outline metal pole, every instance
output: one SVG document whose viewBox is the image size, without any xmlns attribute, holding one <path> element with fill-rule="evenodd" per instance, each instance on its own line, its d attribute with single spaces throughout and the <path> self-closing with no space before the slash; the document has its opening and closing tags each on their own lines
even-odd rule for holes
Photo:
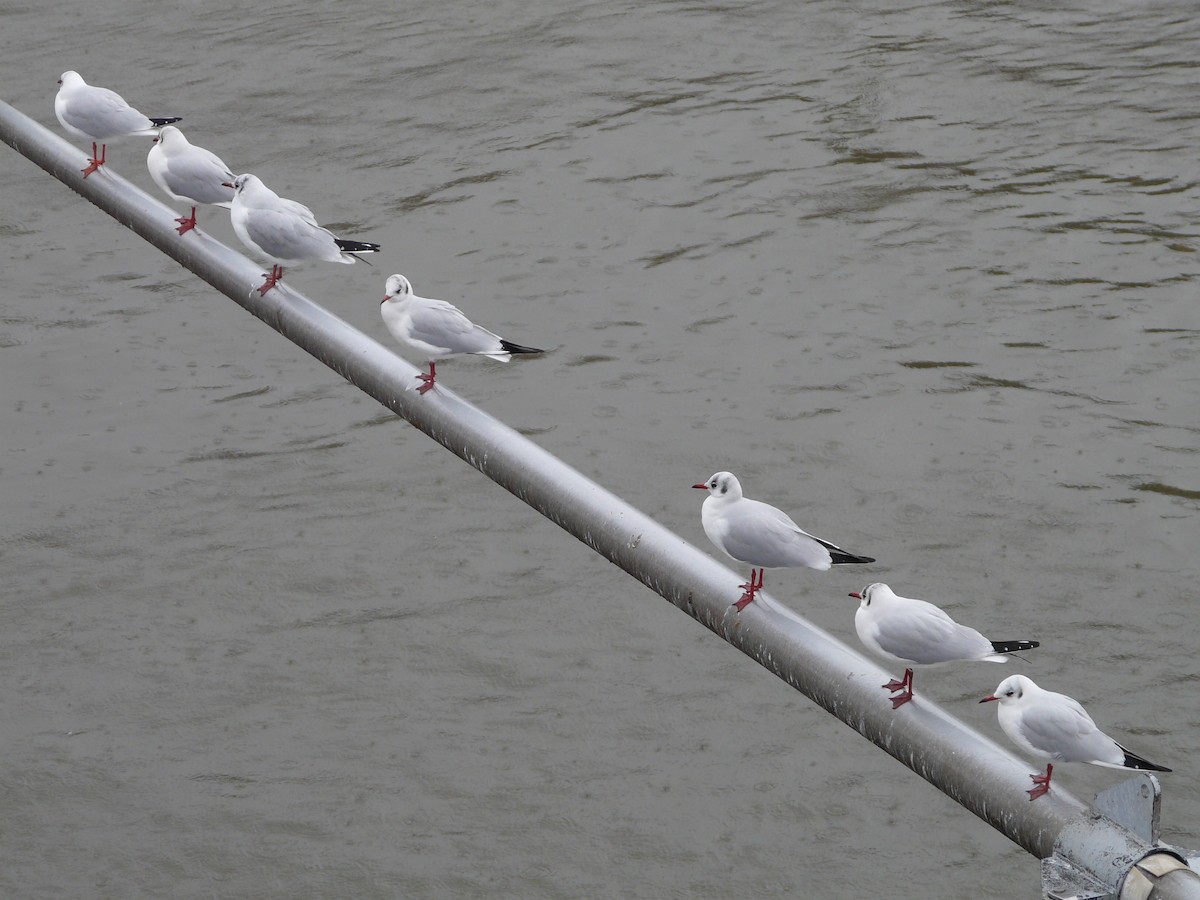
<svg viewBox="0 0 1200 900">
<path fill-rule="evenodd" d="M 1071 827 L 1087 823 L 1079 852 L 1067 856 L 1114 895 L 1125 873 L 1154 847 L 1114 823 L 1100 827 L 1085 805 L 1059 787 L 1035 803 L 1027 800 L 1030 766 L 923 697 L 896 714 L 879 686 L 888 673 L 767 595 L 738 616 L 729 604 L 743 578 L 442 385 L 423 397 L 411 390 L 418 369 L 285 284 L 259 297 L 262 268 L 201 231 L 180 239 L 173 228 L 176 213 L 106 167 L 85 180 L 81 176 L 86 154 L 0 100 L 0 138 L 341 375 L 810 698 L 1037 857 L 1063 856 L 1059 838 L 1076 834 Z M 1200 898 L 1199 891 L 1161 896 Z"/>
</svg>

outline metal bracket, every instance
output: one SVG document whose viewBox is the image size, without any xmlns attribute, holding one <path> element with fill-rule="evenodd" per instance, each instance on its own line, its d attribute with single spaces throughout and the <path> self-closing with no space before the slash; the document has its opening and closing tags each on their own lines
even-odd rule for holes
<svg viewBox="0 0 1200 900">
<path fill-rule="evenodd" d="M 1128 830 L 1152 846 L 1159 843 L 1159 822 L 1161 802 L 1161 785 L 1155 776 L 1145 774 L 1130 779 L 1096 794 L 1093 803 L 1095 810 Z"/>
<path fill-rule="evenodd" d="M 1162 787 L 1154 776 L 1143 773 L 1095 795 L 1091 822 L 1070 826 L 1061 833 L 1051 856 L 1042 861 L 1042 895 L 1050 900 L 1146 900 L 1161 887 L 1165 876 L 1181 877 L 1180 870 L 1187 870 L 1191 878 L 1200 878 L 1188 865 L 1187 853 L 1159 843 L 1159 819 Z M 1119 830 L 1099 827 L 1105 819 L 1121 827 L 1128 836 L 1128 843 L 1113 840 Z M 1113 878 L 1106 884 L 1092 873 L 1111 872 Z M 1197 885 L 1189 880 L 1187 890 L 1194 890 Z"/>
</svg>

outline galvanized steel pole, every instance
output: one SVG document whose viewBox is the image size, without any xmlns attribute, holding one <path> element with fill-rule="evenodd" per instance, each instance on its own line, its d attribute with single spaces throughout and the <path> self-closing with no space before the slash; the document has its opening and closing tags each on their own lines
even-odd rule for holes
<svg viewBox="0 0 1200 900">
<path fill-rule="evenodd" d="M 1027 797 L 1030 766 L 923 697 L 896 714 L 880 686 L 887 672 L 766 595 L 739 616 L 729 606 L 742 577 L 440 384 L 424 397 L 411 390 L 418 369 L 285 284 L 259 297 L 263 268 L 199 230 L 181 239 L 174 230 L 176 213 L 106 167 L 84 180 L 85 153 L 1 101 L 0 138 L 341 375 L 842 720 L 1038 858 L 1058 860 L 1115 896 L 1127 872 L 1155 849 L 1154 843 L 1096 815 L 1060 787 L 1032 804 Z M 1200 878 L 1190 868 L 1173 869 L 1156 882 L 1157 898 L 1200 898 Z M 1184 858 L 1168 847 L 1168 859 Z"/>
</svg>

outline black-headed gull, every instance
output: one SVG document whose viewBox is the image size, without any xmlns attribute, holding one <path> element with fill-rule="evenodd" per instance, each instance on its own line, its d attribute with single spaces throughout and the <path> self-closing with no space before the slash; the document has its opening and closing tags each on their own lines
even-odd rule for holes
<svg viewBox="0 0 1200 900">
<path fill-rule="evenodd" d="M 61 86 L 55 98 L 55 114 L 63 128 L 73 136 L 94 141 L 88 167 L 82 170 L 84 179 L 106 163 L 106 142 L 97 154 L 96 141 L 104 142 L 128 135 L 156 135 L 158 128 L 181 120 L 181 117 L 148 117 L 132 107 L 118 94 L 108 89 L 87 84 L 77 71 L 69 70 L 60 75 L 59 82 Z"/>
<path fill-rule="evenodd" d="M 1102 732 L 1081 705 L 1071 697 L 1042 689 L 1025 675 L 1011 675 L 1001 682 L 994 692 L 978 702 L 998 701 L 997 716 L 1001 728 L 1017 746 L 1036 758 L 1049 760 L 1044 774 L 1030 774 L 1035 787 L 1028 791 L 1031 801 L 1048 792 L 1054 762 L 1083 762 L 1103 767 L 1168 772 L 1172 771 L 1136 755 Z"/>
<path fill-rule="evenodd" d="M 750 581 L 741 586 L 746 593 L 733 604 L 739 612 L 753 601 L 758 590 L 762 588 L 765 568 L 804 567 L 825 571 L 833 565 L 873 563 L 875 559 L 850 553 L 837 546 L 807 533 L 782 511 L 767 504 L 743 497 L 739 480 L 729 472 L 717 472 L 705 482 L 692 485 L 697 489 L 706 489 L 709 493 L 702 506 L 702 524 L 706 534 L 715 546 L 733 559 L 753 565 Z"/>
<path fill-rule="evenodd" d="M 312 211 L 298 202 L 281 197 L 265 186 L 261 180 L 252 174 L 241 174 L 226 186 L 235 189 L 231 210 L 231 223 L 235 232 L 246 246 L 274 262 L 272 270 L 258 290 L 263 296 L 282 279 L 284 271 L 282 263 L 315 260 L 351 264 L 357 260 L 351 253 L 379 252 L 380 244 L 338 238 L 318 224 Z"/>
<path fill-rule="evenodd" d="M 229 186 L 234 176 L 225 163 L 209 150 L 189 142 L 181 130 L 170 124 L 161 129 L 147 156 L 147 166 L 152 179 L 169 196 L 178 201 L 219 206 L 229 208 L 232 204 L 234 189 Z M 178 233 L 182 235 L 196 226 L 196 206 L 192 205 L 190 216 L 176 219 L 179 224 Z"/>
<path fill-rule="evenodd" d="M 445 301 L 416 296 L 407 277 L 395 273 L 387 279 L 380 309 L 385 326 L 396 339 L 426 355 L 430 373 L 416 376 L 424 383 L 416 390 L 422 395 L 435 386 L 435 360 L 463 354 L 480 355 L 507 362 L 513 354 L 537 354 L 545 351 L 512 343 L 475 324 L 453 305 Z"/>
<path fill-rule="evenodd" d="M 893 680 L 882 686 L 889 692 L 902 692 L 892 698 L 893 710 L 912 699 L 913 666 L 929 666 L 956 661 L 980 660 L 1003 663 L 1007 661 L 1006 654 L 1038 647 L 1040 642 L 1029 640 L 991 641 L 973 628 L 959 624 L 940 608 L 926 601 L 898 596 L 886 583 L 873 583 L 859 592 L 852 592 L 848 595 L 861 601 L 855 616 L 855 628 L 862 643 L 878 655 L 906 666 L 903 681 Z"/>
</svg>

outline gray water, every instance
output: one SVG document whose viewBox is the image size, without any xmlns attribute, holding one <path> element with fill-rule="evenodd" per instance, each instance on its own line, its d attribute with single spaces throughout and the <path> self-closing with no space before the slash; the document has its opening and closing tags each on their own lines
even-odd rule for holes
<svg viewBox="0 0 1200 900">
<path fill-rule="evenodd" d="M 297 266 L 287 281 L 383 342 L 377 303 L 393 270 L 508 337 L 552 352 L 508 365 L 453 359 L 438 370 L 445 383 L 707 550 L 693 484 L 721 468 L 819 534 L 880 561 L 859 570 L 771 572 L 772 595 L 854 644 L 852 590 L 878 579 L 1000 637 L 1038 637 L 1044 646 L 1016 666 L 966 665 L 918 673 L 917 690 L 1001 741 L 993 710 L 975 703 L 1013 670 L 1080 699 L 1104 728 L 1175 773 L 1164 775 L 1164 839 L 1200 848 L 1196 626 L 1200 316 L 1196 295 L 1200 31 L 1193 3 L 680 3 L 151 4 L 95 0 L 70 13 L 50 3 L 1 8 L 3 98 L 51 127 L 59 72 L 72 67 L 153 115 L 183 114 L 186 134 L 351 236 L 384 244 L 375 266 Z M 0 892 L 11 897 L 1036 897 L 1037 862 L 816 707 L 8 149 L 3 147 L 0 475 L 3 479 Z M 1085 799 L 1122 777 L 1109 770 L 1067 765 L 1055 781 Z M 109 165 L 153 192 L 140 140 L 109 146 Z M 201 209 L 200 227 L 238 247 L 224 210 Z"/>
</svg>

